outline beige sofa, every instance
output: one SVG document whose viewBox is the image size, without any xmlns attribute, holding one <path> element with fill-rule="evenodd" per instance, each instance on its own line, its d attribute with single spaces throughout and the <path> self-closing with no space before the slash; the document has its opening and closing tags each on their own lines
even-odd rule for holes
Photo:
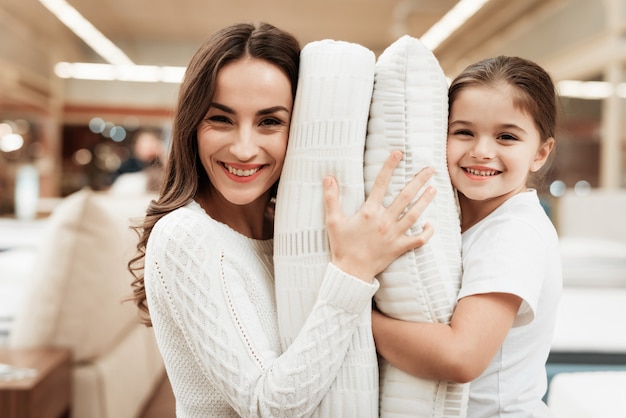
<svg viewBox="0 0 626 418">
<path fill-rule="evenodd" d="M 94 192 L 86 189 L 68 196 L 56 207 L 47 221 L 45 232 L 36 255 L 32 275 L 9 338 L 9 348 L 20 348 L 51 346 L 71 348 L 73 353 L 73 393 L 72 416 L 79 418 L 130 418 L 138 416 L 164 375 L 164 367 L 154 339 L 152 329 L 139 324 L 136 307 L 131 302 L 123 302 L 131 293 L 130 283 L 132 278 L 126 267 L 129 259 L 134 252 L 137 236 L 129 227 L 131 218 L 142 216 L 151 196 L 122 196 L 101 192 Z"/>
</svg>

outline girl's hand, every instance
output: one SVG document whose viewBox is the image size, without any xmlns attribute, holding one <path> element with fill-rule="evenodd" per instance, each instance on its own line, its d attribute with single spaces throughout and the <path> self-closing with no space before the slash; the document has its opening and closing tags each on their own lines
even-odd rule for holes
<svg viewBox="0 0 626 418">
<path fill-rule="evenodd" d="M 383 207 L 383 199 L 394 170 L 402 158 L 401 151 L 395 151 L 389 157 L 379 172 L 369 197 L 358 212 L 348 218 L 341 210 L 338 194 L 338 185 L 333 177 L 324 178 L 324 199 L 326 215 L 326 225 L 328 232 L 332 263 L 345 272 L 368 282 L 401 255 L 410 250 L 423 246 L 433 234 L 432 226 L 426 224 L 421 234 L 409 236 L 406 232 L 419 218 L 436 193 L 435 189 L 429 185 L 414 205 L 408 206 L 435 171 L 431 168 L 426 168 L 419 172 L 405 187 L 388 207 Z"/>
</svg>

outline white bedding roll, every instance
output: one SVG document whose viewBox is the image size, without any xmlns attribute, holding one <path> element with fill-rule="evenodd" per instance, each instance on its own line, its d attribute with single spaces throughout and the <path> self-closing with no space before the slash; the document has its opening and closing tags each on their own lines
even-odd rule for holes
<svg viewBox="0 0 626 418">
<path fill-rule="evenodd" d="M 371 51 L 360 45 L 341 41 L 325 40 L 306 44 L 301 53 L 300 72 L 292 119 L 286 158 L 279 185 L 275 215 L 274 253 L 276 297 L 282 348 L 289 346 L 302 327 L 314 304 L 330 255 L 324 217 L 322 181 L 326 175 L 336 176 L 340 187 L 340 202 L 345 214 L 354 214 L 364 203 L 363 156 L 374 76 L 375 56 Z M 378 368 L 371 328 L 371 312 L 367 311 L 363 315 L 337 379 L 314 415 L 320 417 L 351 417 L 358 418 L 378 416 Z"/>
<path fill-rule="evenodd" d="M 411 229 L 410 233 L 418 233 L 427 221 L 434 226 L 434 235 L 424 247 L 409 252 L 399 258 L 378 276 L 381 286 L 375 297 L 377 307 L 387 315 L 403 320 L 448 323 L 455 305 L 461 278 L 461 238 L 459 210 L 447 169 L 446 148 L 448 113 L 447 84 L 444 74 L 433 54 L 416 38 L 404 36 L 389 46 L 376 61 L 375 80 L 365 150 L 364 165 L 366 196 L 370 191 L 377 174 L 391 150 L 401 150 L 405 157 L 393 174 L 392 181 L 385 198 L 385 204 L 390 203 L 411 178 L 425 166 L 433 166 L 436 171 L 430 182 L 437 190 L 437 194 L 420 219 Z M 469 386 L 412 377 L 380 359 L 380 411 L 382 417 L 465 417 Z"/>
</svg>

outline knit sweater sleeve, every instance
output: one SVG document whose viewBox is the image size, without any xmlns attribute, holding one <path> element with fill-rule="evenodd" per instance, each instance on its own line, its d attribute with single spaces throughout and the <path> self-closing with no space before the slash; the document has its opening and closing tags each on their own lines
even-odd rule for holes
<svg viewBox="0 0 626 418">
<path fill-rule="evenodd" d="M 156 325 L 170 320 L 183 337 L 184 349 L 192 353 L 195 368 L 200 368 L 202 378 L 209 380 L 240 416 L 310 416 L 335 379 L 363 311 L 368 308 L 379 283 L 368 284 L 342 272 L 331 264 L 327 266 L 316 304 L 305 325 L 290 347 L 281 355 L 276 342 L 277 326 L 263 326 L 261 315 L 273 315 L 273 288 L 264 289 L 271 305 L 266 305 L 254 284 L 257 278 L 252 277 L 255 253 L 233 250 L 231 239 L 236 240 L 235 232 L 226 235 L 224 230 L 216 230 L 215 223 L 187 210 L 179 210 L 161 219 L 152 230 L 146 257 L 146 290 L 157 339 L 168 339 L 169 335 L 159 335 L 160 330 L 169 329 Z"/>
</svg>

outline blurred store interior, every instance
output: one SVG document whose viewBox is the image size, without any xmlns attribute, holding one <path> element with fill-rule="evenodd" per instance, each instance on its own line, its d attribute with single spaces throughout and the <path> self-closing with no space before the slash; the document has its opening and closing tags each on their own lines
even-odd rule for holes
<svg viewBox="0 0 626 418">
<path fill-rule="evenodd" d="M 460 2 L 453 0 L 362 0 L 294 2 L 282 0 L 261 3 L 249 1 L 217 2 L 194 0 L 159 2 L 158 7 L 146 0 L 128 2 L 115 0 L 105 2 L 38 0 L 0 0 L 0 121 L 5 121 L 2 130 L 0 178 L 0 215 L 15 211 L 14 187 L 19 165 L 34 164 L 40 180 L 40 197 L 63 197 L 85 186 L 101 190 L 109 185 L 110 174 L 129 156 L 129 138 L 138 126 L 159 127 L 166 135 L 182 69 L 203 38 L 225 24 L 241 21 L 266 20 L 293 32 L 303 44 L 328 37 L 359 43 L 378 53 L 401 35 L 425 36 L 448 77 L 452 77 L 471 61 L 498 54 L 528 57 L 546 67 L 559 83 L 563 110 L 557 156 L 543 183 L 557 195 L 576 187 L 583 192 L 591 189 L 617 189 L 626 185 L 623 118 L 625 45 L 622 38 L 626 25 L 626 7 L 621 0 L 527 0 L 519 3 L 502 0 L 478 1 L 468 18 L 438 36 L 433 25 L 445 23 L 444 16 Z M 51 11 L 70 8 L 87 20 L 73 32 L 61 19 L 72 21 L 73 17 L 56 17 Z M 100 38 L 81 40 L 86 27 L 92 27 Z"/>
<path fill-rule="evenodd" d="M 563 304 L 562 322 L 555 338 L 555 352 L 608 354 L 600 360 L 584 358 L 578 364 L 626 362 L 626 0 L 307 0 L 234 0 L 226 1 L 198 0 L 0 0 L 0 251 L 6 255 L 19 244 L 38 242 L 39 227 L 61 201 L 81 190 L 108 191 L 115 173 L 132 155 L 131 141 L 140 127 L 158 130 L 167 145 L 172 113 L 184 67 L 202 41 L 215 30 L 233 22 L 266 21 L 294 33 L 302 44 L 327 38 L 359 43 L 378 54 L 403 34 L 419 37 L 434 53 L 447 76 L 452 78 L 468 64 L 493 55 L 515 55 L 534 60 L 548 70 L 558 83 L 561 109 L 556 152 L 551 164 L 537 185 L 547 210 L 562 237 L 565 286 L 571 291 Z M 22 253 L 23 259 L 13 258 L 0 264 L 0 320 L 9 318 L 25 291 L 14 278 L 27 275 L 36 255 Z M 567 396 L 577 400 L 575 389 Z M 581 308 L 590 315 L 580 316 Z"/>
</svg>

